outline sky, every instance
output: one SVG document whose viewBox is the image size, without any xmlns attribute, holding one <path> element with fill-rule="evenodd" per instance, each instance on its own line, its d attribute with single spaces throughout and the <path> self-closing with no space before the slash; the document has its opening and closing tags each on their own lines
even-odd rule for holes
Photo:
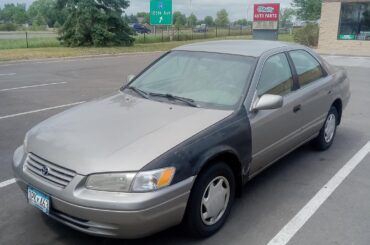
<svg viewBox="0 0 370 245">
<path fill-rule="evenodd" d="M 249 20 L 251 20 L 253 12 L 253 3 L 280 3 L 282 8 L 289 7 L 291 0 L 173 0 L 173 11 L 180 11 L 186 14 L 187 16 L 193 13 L 200 19 L 202 19 L 208 15 L 215 17 L 218 10 L 225 8 L 229 14 L 229 19 L 233 21 L 239 19 L 246 18 Z M 149 12 L 149 0 L 130 0 L 130 7 L 126 11 L 127 14 L 135 14 L 138 12 Z M 0 0 L 0 8 L 6 3 L 25 3 L 29 6 L 34 0 Z"/>
</svg>

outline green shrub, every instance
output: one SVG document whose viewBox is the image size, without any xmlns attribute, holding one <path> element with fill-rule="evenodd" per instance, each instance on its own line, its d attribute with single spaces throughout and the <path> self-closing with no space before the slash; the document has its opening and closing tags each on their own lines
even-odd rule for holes
<svg viewBox="0 0 370 245">
<path fill-rule="evenodd" d="M 28 30 L 33 31 L 45 31 L 47 30 L 47 26 L 45 25 L 33 25 L 29 27 Z"/>
<path fill-rule="evenodd" d="M 316 24 L 309 23 L 304 27 L 295 31 L 294 36 L 294 41 L 307 46 L 315 47 L 318 45 L 319 29 L 318 25 Z"/>
<path fill-rule="evenodd" d="M 16 31 L 17 29 L 17 25 L 12 23 L 6 23 L 4 24 L 0 24 L 0 31 Z"/>
</svg>

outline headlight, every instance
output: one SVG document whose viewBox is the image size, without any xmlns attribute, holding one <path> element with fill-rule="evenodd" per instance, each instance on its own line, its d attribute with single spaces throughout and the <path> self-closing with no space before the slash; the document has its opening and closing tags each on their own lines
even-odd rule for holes
<svg viewBox="0 0 370 245">
<path fill-rule="evenodd" d="M 87 179 L 85 186 L 89 189 L 97 190 L 101 191 L 122 192 L 144 192 L 153 191 L 164 187 L 170 185 L 172 180 L 175 173 L 175 168 L 169 167 L 170 168 L 157 169 L 159 170 L 146 171 L 135 173 L 116 173 L 98 174 L 90 175 Z"/>
<path fill-rule="evenodd" d="M 171 184 L 171 182 L 175 173 L 175 168 L 173 167 L 168 167 L 170 168 L 158 169 L 158 170 L 139 172 L 136 176 L 134 182 L 132 186 L 132 191 L 135 192 L 144 192 L 151 191 L 163 188 Z"/>
<path fill-rule="evenodd" d="M 136 173 L 110 173 L 108 174 L 95 174 L 88 177 L 86 183 L 86 188 L 96 190 L 102 191 L 123 192 L 128 192 L 130 188 L 132 181 L 135 176 Z"/>
</svg>

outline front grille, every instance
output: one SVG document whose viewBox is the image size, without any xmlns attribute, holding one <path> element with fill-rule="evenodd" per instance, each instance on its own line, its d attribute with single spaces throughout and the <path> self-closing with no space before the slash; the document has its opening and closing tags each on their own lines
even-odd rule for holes
<svg viewBox="0 0 370 245">
<path fill-rule="evenodd" d="M 31 173 L 38 176 L 47 181 L 59 187 L 64 188 L 72 181 L 76 174 L 75 172 L 65 168 L 56 165 L 30 152 L 27 156 L 25 164 L 25 169 Z"/>
</svg>

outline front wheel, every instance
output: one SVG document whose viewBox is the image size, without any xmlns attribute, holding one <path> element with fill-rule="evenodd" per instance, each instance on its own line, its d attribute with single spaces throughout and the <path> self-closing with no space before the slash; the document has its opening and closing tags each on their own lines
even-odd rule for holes
<svg viewBox="0 0 370 245">
<path fill-rule="evenodd" d="M 219 162 L 212 165 L 203 172 L 200 175 L 194 184 L 189 200 L 183 223 L 187 232 L 192 236 L 200 238 L 210 236 L 219 230 L 224 224 L 230 212 L 235 196 L 235 179 L 232 169 L 225 163 Z"/>
<path fill-rule="evenodd" d="M 333 105 L 330 109 L 324 124 L 320 131 L 318 137 L 313 140 L 313 144 L 315 148 L 322 151 L 328 149 L 332 144 L 334 140 L 338 123 L 339 118 L 338 117 L 338 112 L 337 110 Z"/>
</svg>

